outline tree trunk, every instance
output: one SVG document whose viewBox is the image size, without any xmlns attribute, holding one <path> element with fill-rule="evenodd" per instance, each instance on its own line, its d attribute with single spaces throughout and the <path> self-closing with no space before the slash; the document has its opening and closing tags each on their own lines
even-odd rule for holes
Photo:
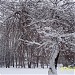
<svg viewBox="0 0 75 75">
<path fill-rule="evenodd" d="M 21 60 L 20 59 L 21 59 L 19 55 L 19 67 L 21 66 Z"/>
<path fill-rule="evenodd" d="M 14 66 L 14 58 L 13 60 L 13 68 Z"/>
<path fill-rule="evenodd" d="M 37 57 L 37 63 L 36 61 L 37 65 L 37 69 L 38 67 L 39 57 Z"/>
<path fill-rule="evenodd" d="M 47 63 L 47 67 L 48 69 L 48 65 Z"/>
<path fill-rule="evenodd" d="M 25 62 L 23 58 L 23 66 L 25 69 Z"/>
<path fill-rule="evenodd" d="M 17 67 L 17 56 L 16 58 L 16 69 Z"/>
<path fill-rule="evenodd" d="M 31 68 L 31 62 L 28 61 L 28 68 Z"/>
<path fill-rule="evenodd" d="M 50 64 L 49 68 L 48 75 L 57 75 L 57 72 L 55 66 L 55 60 L 57 57 L 59 53 L 58 47 L 59 46 L 55 45 L 54 49 L 51 54 L 50 60 Z"/>
<path fill-rule="evenodd" d="M 57 64 L 60 52 L 59 50 L 59 54 L 58 52 L 56 59 L 55 57 L 55 67 L 57 70 Z"/>
<path fill-rule="evenodd" d="M 15 67 L 14 66 L 14 56 L 11 56 L 11 66 Z"/>
</svg>

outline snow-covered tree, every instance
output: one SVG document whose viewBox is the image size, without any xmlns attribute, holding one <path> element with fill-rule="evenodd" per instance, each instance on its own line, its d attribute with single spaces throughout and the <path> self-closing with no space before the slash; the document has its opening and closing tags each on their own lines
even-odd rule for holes
<svg viewBox="0 0 75 75">
<path fill-rule="evenodd" d="M 26 59 L 28 63 L 28 67 L 31 68 L 31 64 L 33 63 L 37 63 L 37 68 L 39 62 L 42 57 L 46 59 L 47 59 L 48 62 L 50 66 L 49 67 L 50 73 L 55 74 L 56 74 L 55 64 L 55 60 L 57 57 L 60 51 L 65 50 L 69 48 L 72 51 L 74 51 L 74 38 L 73 40 L 75 33 L 74 34 L 75 28 L 75 15 L 74 10 L 75 12 L 75 5 L 74 7 L 75 2 L 74 2 L 71 0 L 30 0 L 20 1 L 20 0 L 17 2 L 13 2 L 15 1 L 10 2 L 10 1 L 6 3 L 6 2 L 4 3 L 2 7 L 5 5 L 5 8 L 9 10 L 7 10 L 7 15 L 6 12 L 1 12 L 8 17 L 6 17 L 4 18 L 3 25 L 5 25 L 5 29 L 6 31 L 4 35 L 6 42 L 5 41 L 6 46 L 5 46 L 7 53 L 10 52 L 10 58 L 13 57 L 13 67 L 14 65 L 14 60 L 16 60 L 16 68 L 19 61 L 19 65 L 26 67 L 25 66 L 25 61 Z M 66 45 L 71 45 L 71 47 L 68 46 Z M 45 62 L 40 62 L 42 63 L 46 62 L 44 61 Z M 61 48 L 63 47 L 64 49 Z M 47 55 L 48 57 L 45 56 Z M 6 7 L 7 5 L 7 8 Z"/>
</svg>

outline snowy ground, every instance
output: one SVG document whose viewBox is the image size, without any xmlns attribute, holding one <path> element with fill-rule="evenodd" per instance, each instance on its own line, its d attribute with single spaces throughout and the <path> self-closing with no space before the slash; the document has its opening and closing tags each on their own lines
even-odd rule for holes
<svg viewBox="0 0 75 75">
<path fill-rule="evenodd" d="M 48 69 L 36 69 L 38 68 L 34 69 L 28 69 L 16 68 L 18 69 L 14 68 L 0 68 L 0 75 L 48 75 Z M 61 69 L 59 67 L 57 71 L 58 75 L 75 75 L 74 73 L 75 73 L 73 69 L 67 70 L 69 69 Z"/>
</svg>

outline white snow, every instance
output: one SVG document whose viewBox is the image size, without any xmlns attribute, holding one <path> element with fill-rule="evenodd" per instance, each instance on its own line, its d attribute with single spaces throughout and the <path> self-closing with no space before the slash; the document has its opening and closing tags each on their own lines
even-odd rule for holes
<svg viewBox="0 0 75 75">
<path fill-rule="evenodd" d="M 18 40 L 23 41 L 27 43 L 29 45 L 33 44 L 40 45 L 40 43 L 33 41 L 24 40 L 19 38 Z"/>
<path fill-rule="evenodd" d="M 8 74 L 13 75 L 48 75 L 48 69 L 40 69 L 42 68 L 38 69 L 37 68 L 35 69 L 31 69 L 17 68 L 0 68 L 0 75 L 10 75 Z M 71 70 L 65 70 L 67 69 L 61 70 L 59 67 L 57 70 L 57 74 L 60 75 L 74 75 L 74 70 L 73 69 Z"/>
</svg>

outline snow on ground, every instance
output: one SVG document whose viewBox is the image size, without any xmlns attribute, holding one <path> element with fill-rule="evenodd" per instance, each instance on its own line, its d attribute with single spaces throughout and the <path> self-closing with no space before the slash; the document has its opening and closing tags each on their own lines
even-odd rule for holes
<svg viewBox="0 0 75 75">
<path fill-rule="evenodd" d="M 75 75 L 74 69 L 64 68 L 58 68 L 58 72 L 57 70 L 58 75 Z"/>
<path fill-rule="evenodd" d="M 48 69 L 36 69 L 38 68 L 34 69 L 30 69 L 18 68 L 0 68 L 0 75 L 48 75 Z M 70 70 L 58 68 L 57 70 L 58 72 L 57 71 L 58 75 L 75 75 L 74 73 L 75 73 L 73 69 L 70 69 Z"/>
</svg>

